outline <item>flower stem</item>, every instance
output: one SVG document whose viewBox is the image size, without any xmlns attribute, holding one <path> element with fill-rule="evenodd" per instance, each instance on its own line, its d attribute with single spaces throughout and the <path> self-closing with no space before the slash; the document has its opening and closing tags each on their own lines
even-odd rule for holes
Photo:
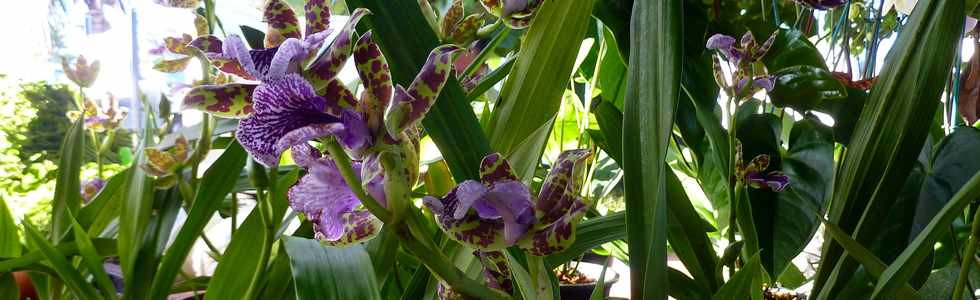
<svg viewBox="0 0 980 300">
<path fill-rule="evenodd" d="M 383 222 L 387 223 L 391 218 L 390 212 L 375 199 L 365 192 L 361 183 L 361 179 L 359 174 L 355 174 L 349 157 L 336 140 L 332 139 L 326 143 L 326 149 L 335 163 L 342 176 L 347 184 L 364 206 L 374 215 Z"/>
<path fill-rule="evenodd" d="M 953 292 L 954 298 L 963 294 L 963 290 L 969 278 L 969 271 L 972 259 L 976 254 L 978 246 L 978 238 L 980 238 L 980 210 L 977 210 L 972 221 L 972 229 L 966 249 L 962 257 L 961 268 Z"/>
</svg>

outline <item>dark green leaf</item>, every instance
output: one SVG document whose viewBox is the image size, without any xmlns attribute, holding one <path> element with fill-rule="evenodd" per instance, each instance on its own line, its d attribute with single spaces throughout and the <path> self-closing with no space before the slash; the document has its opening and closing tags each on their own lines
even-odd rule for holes
<svg viewBox="0 0 980 300">
<path fill-rule="evenodd" d="M 552 254 L 546 257 L 546 267 L 553 268 L 573 259 L 577 258 L 584 252 L 600 246 L 605 243 L 626 238 L 625 225 L 626 227 L 625 213 L 617 212 L 608 215 L 586 220 L 579 224 L 577 228 L 575 240 L 573 244 L 563 251 Z"/>
<path fill-rule="evenodd" d="M 72 217 L 72 231 L 83 261 L 99 287 L 107 299 L 117 299 L 116 289 L 106 272 L 103 265 L 103 257 L 99 255 L 97 250 L 94 244 L 80 224 Z"/>
<path fill-rule="evenodd" d="M 790 107 L 797 111 L 807 111 L 819 107 L 826 101 L 841 100 L 847 98 L 847 91 L 844 86 L 825 69 L 806 65 L 802 65 L 781 69 L 772 75 L 776 76 L 775 88 L 769 93 L 774 105 L 778 107 Z"/>
<path fill-rule="evenodd" d="M 380 289 L 372 272 L 363 272 L 372 268 L 370 257 L 362 246 L 358 245 L 342 248 L 329 247 L 321 245 L 318 241 L 309 239 L 294 237 L 284 237 L 283 241 L 290 260 L 290 264 L 295 285 L 297 299 L 381 299 L 377 293 Z"/>
<path fill-rule="evenodd" d="M 22 255 L 16 258 L 5 260 L 0 260 L 0 273 L 18 270 L 39 262 L 44 259 L 44 254 L 39 250 L 33 250 Z M 115 240 L 97 238 L 92 240 L 98 254 L 102 256 L 113 256 L 117 254 L 117 244 Z M 74 242 L 66 242 L 55 246 L 55 250 L 59 252 L 63 256 L 70 256 L 78 254 L 78 245 Z"/>
<path fill-rule="evenodd" d="M 592 14 L 611 30 L 617 41 L 619 52 L 624 60 L 629 57 L 630 49 L 630 13 L 633 7 L 633 0 L 599 0 L 595 1 Z"/>
<path fill-rule="evenodd" d="M 763 59 L 763 61 L 769 70 L 780 70 L 788 67 L 797 66 L 810 66 L 826 70 L 827 68 L 822 55 L 803 33 L 794 29 L 789 30 L 780 30 L 772 46 Z"/>
<path fill-rule="evenodd" d="M 666 171 L 664 161 L 666 156 L 681 82 L 682 60 L 682 1 L 636 1 L 632 10 L 629 68 L 626 99 L 624 107 L 623 144 L 631 147 L 623 149 L 623 163 L 626 198 L 627 230 L 629 245 L 631 273 L 631 296 L 638 299 L 664 299 L 668 293 L 666 257 L 666 232 L 668 211 L 664 189 Z"/>
<path fill-rule="evenodd" d="M 169 293 L 170 288 L 194 243 L 198 238 L 208 221 L 218 209 L 225 198 L 232 189 L 240 171 L 244 168 L 247 156 L 245 151 L 237 142 L 231 144 L 205 173 L 196 196 L 180 231 L 163 258 L 151 287 L 150 299 L 164 299 Z"/>
<path fill-rule="evenodd" d="M 714 252 L 711 242 L 707 236 L 706 223 L 699 215 L 688 198 L 681 182 L 673 172 L 667 169 L 666 187 L 668 211 L 668 238 L 671 248 L 692 275 L 693 279 L 704 289 L 711 292 L 716 291 L 720 284 L 716 279 L 715 271 L 718 258 Z"/>
<path fill-rule="evenodd" d="M 727 281 L 711 299 L 716 300 L 739 299 L 745 299 L 750 298 L 754 300 L 758 300 L 762 299 L 762 292 L 761 285 L 765 276 L 764 271 L 760 263 L 758 253 L 750 258 L 746 264 Z"/>
<path fill-rule="evenodd" d="M 703 300 L 710 299 L 704 288 L 697 283 L 692 279 L 683 273 L 671 267 L 668 271 L 668 276 L 670 284 L 669 291 L 669 295 L 673 298 L 679 300 Z"/>
<path fill-rule="evenodd" d="M 9 300 L 20 299 L 20 293 L 18 285 L 13 274 L 9 272 L 0 275 L 0 295 L 2 295 L 1 299 L 5 300 Z"/>
<path fill-rule="evenodd" d="M 864 105 L 867 101 L 868 93 L 865 91 L 847 87 L 847 98 L 841 99 L 824 101 L 821 106 L 815 109 L 830 114 L 834 119 L 834 135 L 837 142 L 844 144 L 848 144 Z"/>
<path fill-rule="evenodd" d="M 240 29 L 243 34 L 246 41 L 251 49 L 261 49 L 265 48 L 264 41 L 265 37 L 265 33 L 259 30 L 249 26 L 241 25 Z"/>
</svg>

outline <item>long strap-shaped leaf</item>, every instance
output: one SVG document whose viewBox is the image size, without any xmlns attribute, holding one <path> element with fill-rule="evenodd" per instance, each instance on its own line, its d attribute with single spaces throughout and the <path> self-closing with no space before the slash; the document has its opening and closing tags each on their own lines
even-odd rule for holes
<svg viewBox="0 0 980 300">
<path fill-rule="evenodd" d="M 855 240 L 867 246 L 879 232 L 882 222 L 900 190 L 895 188 L 904 182 L 926 137 L 954 57 L 963 24 L 964 9 L 962 0 L 930 0 L 919 2 L 888 57 L 886 63 L 856 126 L 855 133 L 844 158 L 836 181 L 829 219 L 847 232 L 851 232 Z M 857 262 L 844 256 L 842 248 L 826 239 L 820 268 L 817 274 L 814 291 L 819 293 L 821 299 L 833 299 L 835 294 L 849 279 L 857 267 Z"/>
<path fill-rule="evenodd" d="M 561 105 L 564 91 L 568 85 L 577 54 L 588 27 L 593 0 L 579 0 L 575 1 L 544 1 L 526 35 L 516 62 L 501 90 L 500 99 L 491 118 L 489 129 L 492 148 L 508 156 L 508 161 L 519 177 L 528 180 L 532 176 L 551 131 L 554 119 Z"/>
<path fill-rule="evenodd" d="M 88 283 L 78 270 L 48 241 L 43 238 L 36 228 L 25 221 L 24 228 L 28 241 L 40 250 L 40 251 L 50 263 L 52 268 L 60 278 L 59 279 L 66 284 L 77 297 L 84 300 L 91 299 L 103 299 L 92 285 Z M 66 215 L 68 216 L 70 221 L 70 215 Z"/>
<path fill-rule="evenodd" d="M 835 225 L 828 222 L 821 217 L 820 221 L 824 224 L 827 234 L 835 240 L 847 251 L 849 255 L 853 257 L 860 262 L 871 275 L 879 278 L 888 266 L 869 250 L 854 240 L 841 229 Z M 915 290 L 906 283 L 899 289 L 898 294 L 900 299 L 920 298 Z"/>
<path fill-rule="evenodd" d="M 52 223 L 51 240 L 57 243 L 70 227 L 72 223 L 70 215 L 77 213 L 81 206 L 80 183 L 80 167 L 82 162 L 85 142 L 84 131 L 84 121 L 80 117 L 65 134 L 59 155 L 58 174 L 52 206 Z"/>
<path fill-rule="evenodd" d="M 897 291 L 911 278 L 915 271 L 929 253 L 937 239 L 948 230 L 950 223 L 960 215 L 965 207 L 976 199 L 980 199 L 980 171 L 967 182 L 929 223 L 926 227 L 888 268 L 884 272 L 876 284 L 872 299 L 893 299 Z"/>
<path fill-rule="evenodd" d="M 634 2 L 631 23 L 631 31 L 629 73 L 624 111 L 623 141 L 626 201 L 627 233 L 629 244 L 631 275 L 631 296 L 637 299 L 666 299 L 668 290 L 666 261 L 667 209 L 664 187 L 666 170 L 664 164 L 681 77 L 682 29 L 682 0 L 650 0 Z"/>
<path fill-rule="evenodd" d="M 200 190 L 196 195 L 185 222 L 173 243 L 167 251 L 158 269 L 150 290 L 150 299 L 165 299 L 170 293 L 170 287 L 175 279 L 178 272 L 194 243 L 204 228 L 207 222 L 218 209 L 227 195 L 232 189 L 241 169 L 244 168 L 247 156 L 245 151 L 237 142 L 233 142 L 222 154 L 220 158 L 205 172 Z"/>
</svg>

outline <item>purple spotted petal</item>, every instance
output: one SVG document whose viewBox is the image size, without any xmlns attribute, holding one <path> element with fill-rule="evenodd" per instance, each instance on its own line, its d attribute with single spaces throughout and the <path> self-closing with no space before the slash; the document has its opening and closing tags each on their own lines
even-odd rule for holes
<svg viewBox="0 0 980 300">
<path fill-rule="evenodd" d="M 288 132 L 276 141 L 275 147 L 276 153 L 280 154 L 286 150 L 294 146 L 304 144 L 308 141 L 327 136 L 336 135 L 344 131 L 345 129 L 343 124 L 339 122 L 334 123 L 330 123 L 314 124 L 302 127 Z"/>
<path fill-rule="evenodd" d="M 306 22 L 306 27 L 305 31 L 308 36 L 316 32 L 320 32 L 326 30 L 329 25 L 329 20 L 330 14 L 329 5 L 326 0 L 308 0 L 304 6 Z"/>
<path fill-rule="evenodd" d="M 275 146 L 283 136 L 294 130 L 316 124 L 338 123 L 342 120 L 323 112 L 327 101 L 322 97 L 316 96 L 312 86 L 298 75 L 294 74 L 289 74 L 281 79 L 265 83 L 256 88 L 253 94 L 253 114 L 239 123 L 236 136 L 244 148 L 250 152 L 259 161 L 268 166 L 277 165 L 281 151 Z"/>
<path fill-rule="evenodd" d="M 223 43 L 216 36 L 210 35 L 202 36 L 196 38 L 187 45 L 198 49 L 206 53 L 218 53 L 222 51 Z"/>
<path fill-rule="evenodd" d="M 379 160 L 381 155 L 374 153 L 363 160 L 361 171 L 361 176 L 363 180 L 362 184 L 368 194 L 369 194 L 382 205 L 387 207 L 387 199 L 385 191 L 385 180 L 384 171 Z"/>
<path fill-rule="evenodd" d="M 756 41 L 754 36 L 751 31 L 746 31 L 743 35 L 740 40 L 741 48 L 744 49 L 754 49 L 756 44 Z"/>
<path fill-rule="evenodd" d="M 457 195 L 458 187 L 452 190 L 444 197 L 438 199 L 433 197 L 425 197 L 423 202 L 436 216 L 437 224 L 448 236 L 454 240 L 484 251 L 500 250 L 513 245 L 505 240 L 503 232 L 504 228 L 503 220 L 483 220 L 474 212 L 470 212 L 460 219 L 454 218 L 453 214 L 457 209 L 460 201 Z"/>
<path fill-rule="evenodd" d="M 378 224 L 370 213 L 358 208 L 360 202 L 343 179 L 334 162 L 328 159 L 321 159 L 311 165 L 307 174 L 294 186 L 288 192 L 289 204 L 294 210 L 304 213 L 309 220 L 313 223 L 317 238 L 329 242 L 348 244 L 364 240 L 373 236 L 377 231 Z M 359 164 L 354 164 L 355 170 L 359 169 Z"/>
<path fill-rule="evenodd" d="M 584 203 L 579 197 L 564 215 L 556 221 L 527 235 L 525 238 L 520 241 L 519 246 L 527 251 L 532 255 L 539 256 L 543 256 L 558 252 L 567 249 L 574 241 L 577 224 L 587 211 L 589 206 Z"/>
<path fill-rule="evenodd" d="M 563 151 L 542 184 L 535 207 L 541 214 L 541 224 L 547 224 L 553 222 L 566 215 L 575 202 L 579 200 L 588 160 L 592 155 L 591 151 L 583 149 Z"/>
<path fill-rule="evenodd" d="M 722 34 L 713 34 L 707 41 L 706 48 L 712 50 L 730 49 L 734 46 L 735 42 L 734 38 L 730 36 Z"/>
<path fill-rule="evenodd" d="M 774 87 L 775 81 L 775 76 L 761 76 L 756 78 L 753 82 L 753 86 L 763 89 L 767 91 L 771 91 Z"/>
<path fill-rule="evenodd" d="M 487 187 L 478 181 L 467 180 L 457 186 L 454 190 L 459 202 L 452 213 L 452 217 L 456 219 L 462 219 L 468 214 L 469 210 L 477 201 L 482 199 L 488 191 Z M 499 214 L 494 218 L 490 215 L 484 214 L 477 210 L 483 219 L 494 219 L 499 218 Z"/>
<path fill-rule="evenodd" d="M 356 68 L 369 97 L 364 97 L 360 103 L 360 110 L 365 113 L 369 129 L 376 134 L 380 133 L 385 110 L 391 100 L 393 90 L 389 67 L 383 54 L 377 44 L 372 41 L 372 32 L 370 31 L 361 36 L 354 47 L 353 57 L 357 68 Z"/>
<path fill-rule="evenodd" d="M 267 0 L 265 6 L 263 14 L 263 21 L 268 24 L 268 29 L 265 36 L 265 47 L 270 48 L 277 47 L 286 40 L 290 38 L 301 39 L 301 34 L 298 21 L 293 10 L 285 3 L 279 0 Z"/>
<path fill-rule="evenodd" d="M 326 86 L 327 83 L 337 75 L 351 53 L 353 46 L 353 35 L 355 27 L 361 18 L 370 13 L 368 9 L 358 8 L 352 14 L 350 18 L 327 50 L 319 57 L 305 70 L 304 75 L 319 90 Z"/>
<path fill-rule="evenodd" d="M 767 187 L 776 192 L 780 192 L 784 190 L 789 183 L 789 177 L 778 171 L 774 171 L 764 175 L 758 172 L 750 172 L 745 175 L 745 181 L 748 186 L 759 189 Z"/>
<path fill-rule="evenodd" d="M 252 95 L 257 86 L 253 84 L 243 84 L 234 83 L 223 85 L 204 85 L 195 87 L 188 92 L 182 102 L 182 107 L 196 109 L 207 112 L 213 115 L 226 118 L 244 118 L 249 116 L 253 112 L 252 99 Z"/>
<path fill-rule="evenodd" d="M 488 185 L 501 180 L 520 180 L 513 172 L 510 165 L 502 155 L 498 153 L 494 153 L 486 156 L 481 160 L 480 174 L 481 180 L 483 183 Z"/>
<path fill-rule="evenodd" d="M 310 49 L 314 46 L 307 42 L 292 38 L 286 39 L 280 46 L 266 49 L 249 50 L 242 39 L 236 35 L 229 35 L 226 39 L 223 45 L 222 54 L 216 58 L 234 58 L 249 75 L 262 81 L 268 81 L 277 79 L 282 77 L 286 74 L 298 71 L 300 61 L 309 53 Z"/>
<path fill-rule="evenodd" d="M 322 156 L 320 151 L 308 144 L 305 143 L 294 146 L 291 148 L 293 161 L 299 166 L 305 168 L 311 168 Z"/>
<path fill-rule="evenodd" d="M 488 287 L 502 291 L 509 294 L 513 293 L 513 282 L 511 278 L 511 274 L 504 255 L 502 251 L 483 251 L 477 250 L 472 253 L 479 259 L 484 269 L 484 279 Z"/>
<path fill-rule="evenodd" d="M 355 107 L 357 103 L 356 99 L 351 91 L 338 79 L 334 78 L 328 82 L 325 89 L 320 90 L 322 95 L 328 99 L 326 112 L 336 116 L 341 116 L 343 109 Z"/>
<path fill-rule="evenodd" d="M 475 203 L 473 207 L 481 218 L 488 219 L 501 218 L 504 222 L 504 236 L 506 241 L 511 244 L 516 243 L 525 233 L 531 225 L 535 223 L 534 213 L 532 207 L 532 202 L 529 187 L 518 181 L 507 180 L 498 182 L 492 185 L 486 197 Z"/>
<path fill-rule="evenodd" d="M 397 136 L 406 128 L 413 126 L 422 119 L 434 103 L 452 70 L 451 55 L 462 48 L 455 45 L 443 45 L 432 50 L 419 73 L 407 89 L 396 88 L 393 100 L 385 116 L 385 126 L 390 136 Z"/>
<path fill-rule="evenodd" d="M 105 187 L 106 181 L 99 178 L 94 178 L 90 180 L 83 180 L 81 184 L 81 188 L 80 192 L 83 199 L 86 203 L 90 201 Z"/>
</svg>

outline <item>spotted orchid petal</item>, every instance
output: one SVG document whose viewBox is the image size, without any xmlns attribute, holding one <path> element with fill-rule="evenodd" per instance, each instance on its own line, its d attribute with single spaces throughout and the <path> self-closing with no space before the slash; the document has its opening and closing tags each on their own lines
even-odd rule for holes
<svg viewBox="0 0 980 300">
<path fill-rule="evenodd" d="M 206 53 L 207 56 L 212 65 L 224 73 L 235 75 L 247 80 L 256 80 L 256 78 L 250 74 L 248 72 L 236 59 L 225 56 L 221 53 Z"/>
<path fill-rule="evenodd" d="M 428 197 L 423 201 L 439 218 L 440 226 L 456 240 L 482 250 L 495 250 L 515 244 L 535 221 L 529 188 L 518 181 L 502 180 L 488 186 L 476 181 L 468 180 L 458 185 L 443 199 Z"/>
<path fill-rule="evenodd" d="M 253 84 L 243 84 L 233 83 L 224 85 L 206 85 L 198 86 L 190 90 L 184 98 L 182 106 L 185 108 L 191 108 L 207 112 L 218 117 L 231 118 L 247 118 L 253 111 L 252 95 L 257 86 Z"/>
<path fill-rule="evenodd" d="M 263 21 L 268 24 L 268 29 L 265 38 L 265 48 L 273 48 L 281 45 L 286 39 L 293 38 L 300 39 L 301 35 L 299 23 L 293 10 L 285 3 L 279 0 L 267 0 L 264 8 Z"/>
<path fill-rule="evenodd" d="M 82 181 L 80 191 L 82 198 L 86 203 L 92 200 L 106 185 L 106 181 L 100 178 L 92 178 L 94 179 L 86 180 Z"/>
<path fill-rule="evenodd" d="M 729 49 L 733 47 L 735 43 L 735 39 L 730 36 L 722 34 L 713 34 L 707 41 L 706 48 L 710 50 L 714 50 Z"/>
<path fill-rule="evenodd" d="M 763 90 L 770 91 L 774 88 L 776 76 L 768 76 L 759 76 L 755 77 L 752 81 L 752 85 L 746 90 L 746 86 L 749 82 L 748 77 L 740 77 L 735 85 L 735 89 L 736 93 L 740 93 L 744 92 L 748 95 L 754 94 L 756 91 Z"/>
<path fill-rule="evenodd" d="M 457 25 L 463 18 L 464 11 L 462 1 L 460 0 L 454 0 L 451 6 L 446 12 L 442 18 L 440 25 L 440 33 L 443 38 L 444 39 L 450 36 Z"/>
<path fill-rule="evenodd" d="M 183 71 L 189 63 L 192 57 L 188 56 L 180 58 L 171 60 L 160 59 L 154 64 L 153 69 L 160 72 L 169 73 L 175 73 Z"/>
<path fill-rule="evenodd" d="M 423 198 L 423 202 L 437 217 L 437 224 L 452 239 L 483 251 L 502 250 L 512 245 L 506 242 L 502 233 L 504 228 L 503 222 L 499 220 L 484 221 L 475 213 L 467 214 L 464 218 L 460 219 L 453 218 L 449 212 L 454 210 L 457 204 L 456 190 L 455 189 L 444 197 L 440 199 L 432 197 L 427 197 Z"/>
<path fill-rule="evenodd" d="M 239 124 L 236 136 L 244 148 L 260 162 L 269 166 L 277 165 L 281 151 L 276 145 L 282 137 L 291 131 L 311 125 L 341 122 L 340 118 L 324 113 L 327 103 L 327 99 L 317 96 L 312 86 L 297 74 L 288 74 L 282 78 L 264 83 L 256 88 L 253 94 L 253 112 L 251 116 L 243 120 Z"/>
<path fill-rule="evenodd" d="M 304 76 L 319 90 L 326 86 L 327 83 L 337 75 L 351 54 L 354 42 L 353 37 L 355 26 L 362 18 L 370 13 L 368 9 L 358 8 L 352 14 L 349 19 L 328 49 L 320 56 L 316 58 L 313 62 L 304 72 Z"/>
<path fill-rule="evenodd" d="M 306 22 L 306 27 L 305 31 L 307 35 L 326 30 L 329 26 L 329 20 L 330 14 L 329 5 L 326 0 L 308 0 L 304 6 Z"/>
<path fill-rule="evenodd" d="M 238 35 L 229 35 L 224 42 L 221 55 L 214 58 L 235 58 L 248 75 L 262 81 L 268 81 L 278 79 L 289 73 L 294 73 L 298 70 L 301 59 L 306 57 L 315 45 L 308 42 L 293 38 L 286 39 L 278 47 L 254 50 L 249 50 L 244 41 Z M 224 71 L 225 68 L 218 67 Z M 226 67 L 231 69 L 235 67 Z"/>
<path fill-rule="evenodd" d="M 540 223 L 548 224 L 556 221 L 567 213 L 576 201 L 581 200 L 582 181 L 587 167 L 587 162 L 592 156 L 591 151 L 583 149 L 565 151 L 561 153 L 542 184 L 535 207 L 540 214 Z"/>
<path fill-rule="evenodd" d="M 91 87 L 98 75 L 100 68 L 100 64 L 98 60 L 93 61 L 90 65 L 84 56 L 80 56 L 76 59 L 74 67 L 70 66 L 67 58 L 62 57 L 61 64 L 66 76 L 73 82 L 82 87 Z"/>
<path fill-rule="evenodd" d="M 342 110 L 355 107 L 357 105 L 357 101 L 353 93 L 338 79 L 334 78 L 327 83 L 326 88 L 321 91 L 321 94 L 328 98 L 329 101 L 326 112 L 334 115 L 341 115 Z"/>
<path fill-rule="evenodd" d="M 377 234 L 383 224 L 369 212 L 360 207 L 360 202 L 340 174 L 335 163 L 327 158 L 323 158 L 310 165 L 308 174 L 301 178 L 299 182 L 288 191 L 289 204 L 295 210 L 303 213 L 314 225 L 315 237 L 320 240 L 332 246 L 344 246 L 367 240 Z M 355 163 L 353 167 L 357 172 L 360 168 L 360 164 Z"/>
<path fill-rule="evenodd" d="M 278 139 L 275 144 L 275 149 L 276 153 L 281 153 L 290 148 L 296 145 L 304 144 L 309 141 L 318 138 L 328 136 L 336 136 L 346 147 L 354 149 L 362 147 L 369 142 L 370 137 L 366 130 L 363 120 L 358 113 L 348 109 L 349 110 L 345 110 L 339 122 L 313 124 L 296 129 L 288 132 Z"/>
<path fill-rule="evenodd" d="M 372 32 L 368 31 L 360 37 L 354 47 L 353 55 L 357 70 L 366 91 L 366 95 L 359 104 L 359 108 L 365 115 L 369 129 L 375 134 L 380 134 L 385 110 L 391 99 L 393 91 L 389 66 L 383 54 L 378 46 L 372 39 Z"/>
<path fill-rule="evenodd" d="M 155 3 L 168 7 L 181 8 L 196 8 L 199 4 L 200 0 L 154 0 Z"/>
<path fill-rule="evenodd" d="M 508 294 L 512 294 L 514 286 L 510 270 L 503 252 L 499 251 L 485 251 L 475 250 L 473 255 L 479 258 L 484 270 L 484 279 L 488 287 L 502 291 Z"/>
<path fill-rule="evenodd" d="M 198 36 L 203 36 L 208 35 L 210 31 L 210 27 L 206 18 L 202 15 L 195 13 L 195 17 L 194 22 L 195 30 Z"/>
<path fill-rule="evenodd" d="M 164 38 L 164 45 L 166 49 L 173 53 L 178 54 L 187 54 L 186 47 L 194 38 L 187 34 L 183 34 L 180 38 L 174 37 L 168 37 Z"/>
<path fill-rule="evenodd" d="M 481 180 L 484 184 L 488 185 L 498 181 L 507 180 L 520 180 L 513 172 L 509 164 L 500 153 L 494 153 L 484 157 L 481 162 L 480 173 Z"/>
<path fill-rule="evenodd" d="M 583 217 L 589 206 L 580 198 L 571 202 L 572 206 L 556 221 L 527 235 L 519 242 L 519 246 L 530 254 L 537 256 L 543 256 L 558 252 L 568 248 L 574 241 L 577 224 Z"/>
<path fill-rule="evenodd" d="M 525 28 L 529 26 L 538 8 L 544 1 L 540 0 L 480 0 L 481 4 L 486 8 L 489 13 L 501 19 L 508 26 L 516 29 Z"/>
<path fill-rule="evenodd" d="M 478 14 L 471 14 L 457 24 L 448 36 L 448 40 L 454 44 L 461 45 L 468 43 L 474 39 L 482 23 L 482 17 Z"/>
<path fill-rule="evenodd" d="M 778 171 L 774 171 L 764 175 L 759 172 L 750 172 L 745 175 L 745 181 L 748 186 L 758 189 L 769 187 L 773 192 L 781 192 L 789 185 L 789 177 Z"/>
<path fill-rule="evenodd" d="M 461 49 L 455 45 L 443 45 L 432 50 L 419 73 L 407 90 L 397 85 L 392 102 L 385 114 L 385 126 L 389 135 L 396 137 L 407 128 L 413 126 L 422 119 L 434 103 L 450 75 L 452 68 L 452 54 Z"/>
<path fill-rule="evenodd" d="M 204 36 L 200 36 L 191 41 L 188 46 L 196 48 L 205 53 L 216 53 L 221 52 L 222 46 L 223 44 L 220 39 L 215 36 L 211 35 L 206 35 Z"/>
<path fill-rule="evenodd" d="M 172 174 L 177 165 L 177 162 L 173 155 L 164 151 L 152 148 L 144 148 L 144 154 L 147 158 L 147 162 L 141 166 L 148 174 L 155 176 L 164 176 Z"/>
<path fill-rule="evenodd" d="M 322 156 L 319 150 L 310 145 L 306 143 L 303 143 L 295 145 L 291 148 L 292 157 L 293 161 L 299 166 L 303 168 L 312 168 Z"/>
</svg>

